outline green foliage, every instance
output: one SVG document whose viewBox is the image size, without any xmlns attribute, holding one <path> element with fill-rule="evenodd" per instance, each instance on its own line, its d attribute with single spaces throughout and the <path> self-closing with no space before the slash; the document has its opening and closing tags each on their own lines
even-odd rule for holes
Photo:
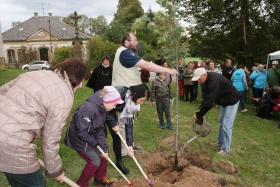
<svg viewBox="0 0 280 187">
<path fill-rule="evenodd" d="M 71 58 L 69 57 L 73 56 L 72 51 L 72 47 L 66 46 L 62 46 L 64 47 L 56 47 L 54 53 L 55 58 L 55 62 L 54 66 L 55 65 L 67 58 Z"/>
<path fill-rule="evenodd" d="M 122 24 L 125 25 L 127 30 L 129 31 L 131 26 L 136 19 L 137 18 L 141 17 L 144 13 L 144 11 L 140 4 L 139 0 L 119 0 L 118 8 L 113 21 L 117 21 Z"/>
<path fill-rule="evenodd" d="M 89 68 L 92 69 L 101 64 L 101 61 L 104 56 L 109 56 L 111 60 L 111 62 L 113 61 L 115 54 L 116 50 L 120 46 L 111 42 L 101 40 L 103 39 L 99 36 L 93 36 L 89 42 L 87 47 L 89 51 L 89 58 L 87 62 L 86 62 Z"/>
<path fill-rule="evenodd" d="M 140 48 L 138 51 L 138 55 L 143 59 L 147 61 L 154 61 L 155 58 L 157 54 L 156 53 L 153 47 L 154 46 L 152 46 L 148 44 L 144 41 L 137 40 L 139 41 L 138 46 L 138 48 Z"/>
<path fill-rule="evenodd" d="M 151 45 L 157 50 L 157 54 L 161 54 L 162 57 L 168 62 L 170 67 L 176 67 L 177 61 L 182 58 L 188 57 L 188 44 L 186 41 L 184 34 L 184 27 L 180 26 L 177 8 L 179 7 L 176 5 L 178 4 L 167 1 L 157 1 L 161 6 L 165 8 L 165 12 L 157 11 L 159 12 L 154 13 L 150 10 L 142 16 L 140 20 L 136 20 L 132 28 L 136 28 L 134 29 L 137 30 L 137 37 L 146 41 Z"/>
<path fill-rule="evenodd" d="M 110 23 L 109 28 L 105 34 L 105 39 L 111 42 L 118 44 L 120 43 L 120 40 L 123 34 L 127 32 L 131 31 L 135 32 L 130 28 L 136 19 L 142 16 L 144 12 L 139 1 L 140 0 L 119 0 L 119 2 L 117 12 L 114 17 L 113 21 Z"/>
<path fill-rule="evenodd" d="M 124 34 L 125 33 L 128 31 L 125 26 L 125 25 L 119 23 L 119 21 L 114 21 L 113 23 L 112 21 L 109 27 L 106 31 L 104 35 L 104 40 L 106 40 L 110 42 L 112 42 L 116 44 L 120 44 L 121 38 Z"/>
<path fill-rule="evenodd" d="M 106 31 L 108 28 L 107 22 L 106 18 L 102 15 L 95 18 L 90 18 L 90 34 L 92 35 L 96 35 L 103 36 L 103 35 Z"/>
<path fill-rule="evenodd" d="M 188 30 L 190 37 L 190 44 L 192 49 L 192 53 L 205 58 L 211 58 L 224 61 L 225 58 L 231 58 L 235 61 L 242 63 L 250 67 L 254 61 L 265 62 L 268 53 L 279 50 L 280 46 L 279 36 L 280 22 L 279 23 L 280 16 L 279 1 L 275 0 L 268 1 L 264 0 L 254 1 L 256 0 L 232 1 L 215 0 L 207 1 L 185 0 L 181 0 L 181 6 L 185 9 L 180 12 L 184 19 L 185 20 L 191 23 L 188 28 Z"/>
</svg>

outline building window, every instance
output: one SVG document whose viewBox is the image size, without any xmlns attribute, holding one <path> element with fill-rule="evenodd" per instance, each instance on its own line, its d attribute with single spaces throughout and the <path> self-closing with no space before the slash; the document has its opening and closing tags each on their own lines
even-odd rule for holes
<svg viewBox="0 0 280 187">
<path fill-rule="evenodd" d="M 18 59 L 18 63 L 27 63 L 26 58 L 25 49 L 23 48 L 19 49 L 17 49 Z"/>
<path fill-rule="evenodd" d="M 9 63 L 16 63 L 15 52 L 16 51 L 12 49 L 8 49 L 10 50 L 7 50 L 8 62 Z"/>
<path fill-rule="evenodd" d="M 40 48 L 40 60 L 45 61 L 49 61 L 48 50 L 48 48 Z"/>
</svg>

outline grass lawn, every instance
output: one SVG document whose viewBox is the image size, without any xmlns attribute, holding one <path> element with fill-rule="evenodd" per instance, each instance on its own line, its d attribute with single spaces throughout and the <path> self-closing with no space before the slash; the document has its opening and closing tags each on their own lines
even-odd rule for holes
<svg viewBox="0 0 280 187">
<path fill-rule="evenodd" d="M 209 122 L 212 124 L 212 131 L 206 138 L 199 138 L 188 145 L 195 154 L 202 154 L 208 156 L 213 164 L 222 160 L 226 160 L 232 162 L 238 171 L 234 176 L 230 183 L 236 186 L 267 187 L 271 187 L 280 186 L 279 178 L 280 170 L 280 161 L 279 157 L 280 153 L 280 129 L 276 128 L 280 120 L 279 114 L 270 120 L 262 119 L 255 116 L 255 110 L 249 98 L 246 107 L 249 112 L 243 113 L 238 110 L 235 122 L 233 132 L 231 149 L 231 153 L 228 157 L 223 157 L 216 154 L 217 150 L 211 143 L 216 141 L 218 129 L 218 125 L 219 109 L 215 107 L 207 113 Z M 175 136 L 175 131 L 163 130 L 159 129 L 158 120 L 155 107 L 152 107 L 150 101 L 146 101 L 141 107 L 141 110 L 136 118 L 134 128 L 134 140 L 137 146 L 142 147 L 144 151 L 158 151 L 162 140 L 171 136 Z M 199 106 L 201 100 L 201 96 L 196 103 L 187 103 L 180 100 L 178 104 L 178 115 L 179 147 L 195 135 L 191 127 L 191 118 Z M 77 180 L 84 166 L 84 160 L 80 158 L 76 152 L 61 143 L 60 153 L 65 169 L 65 173 L 67 177 L 75 181 Z M 69 118 L 70 119 L 73 112 L 92 92 L 90 88 L 86 88 L 84 83 L 83 88 L 77 90 L 75 94 L 75 99 L 73 108 Z M 142 179 L 143 176 L 135 164 L 132 159 L 124 159 L 125 165 L 129 168 L 131 172 L 127 177 L 132 180 Z M 2 85 L 25 71 L 19 70 L 8 70 L 0 70 L 0 85 Z M 115 169 L 108 163 L 108 177 L 123 179 Z M 67 186 L 66 184 L 62 184 L 52 179 L 46 178 L 46 187 L 63 186 Z M 3 173 L 0 173 L 0 186 L 3 187 L 9 186 Z M 175 102 L 172 108 L 172 120 L 175 127 Z M 109 134 L 108 139 L 108 144 L 112 150 L 111 138 Z M 115 160 L 113 152 L 111 150 L 110 159 Z M 173 92 L 175 94 L 175 83 L 172 84 Z M 136 157 L 141 155 L 141 152 L 136 152 Z M 42 158 L 40 149 L 38 147 L 38 153 Z M 63 133 L 62 142 L 64 138 L 65 133 Z M 68 122 L 64 128 L 67 129 Z M 38 145 L 40 148 L 40 141 Z"/>
</svg>

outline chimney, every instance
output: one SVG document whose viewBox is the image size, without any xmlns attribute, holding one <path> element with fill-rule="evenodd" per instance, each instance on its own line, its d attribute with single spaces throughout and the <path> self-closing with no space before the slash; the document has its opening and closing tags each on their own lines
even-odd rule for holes
<svg viewBox="0 0 280 187">
<path fill-rule="evenodd" d="M 52 13 L 48 13 L 48 14 L 51 18 L 52 14 Z"/>
<path fill-rule="evenodd" d="M 34 16 L 37 17 L 38 15 L 37 11 L 36 13 L 35 11 Z"/>
</svg>

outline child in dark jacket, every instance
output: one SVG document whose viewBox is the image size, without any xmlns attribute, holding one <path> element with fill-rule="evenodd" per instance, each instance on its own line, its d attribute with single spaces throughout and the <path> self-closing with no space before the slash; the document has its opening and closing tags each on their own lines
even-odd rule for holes
<svg viewBox="0 0 280 187">
<path fill-rule="evenodd" d="M 94 177 L 94 185 L 99 186 L 97 185 L 108 186 L 114 186 L 114 182 L 105 178 L 107 173 L 106 168 L 108 153 L 108 147 L 106 142 L 106 138 L 104 130 L 104 125 L 106 114 L 109 111 L 115 108 L 117 104 L 121 104 L 124 102 L 121 98 L 119 93 L 114 87 L 110 86 L 105 86 L 103 90 L 96 92 L 88 98 L 87 98 L 86 102 L 79 106 L 76 110 L 72 118 L 69 126 L 67 130 L 66 135 L 64 142 L 66 145 L 76 150 L 81 157 L 86 160 L 86 164 L 81 175 L 76 183 L 82 187 L 87 187 L 89 182 L 92 177 Z M 101 153 L 97 149 L 97 145 L 106 153 L 101 155 Z"/>
<path fill-rule="evenodd" d="M 156 77 L 152 84 L 151 95 L 151 100 L 153 107 L 155 104 L 155 100 L 156 102 L 157 112 L 161 129 L 164 129 L 165 127 L 164 123 L 163 112 L 165 112 L 165 115 L 167 123 L 167 127 L 169 130 L 173 130 L 173 128 L 171 122 L 171 116 L 170 111 L 172 96 L 171 91 L 171 87 L 169 83 L 169 80 L 167 80 L 164 73 L 159 73 L 158 77 Z"/>
</svg>

